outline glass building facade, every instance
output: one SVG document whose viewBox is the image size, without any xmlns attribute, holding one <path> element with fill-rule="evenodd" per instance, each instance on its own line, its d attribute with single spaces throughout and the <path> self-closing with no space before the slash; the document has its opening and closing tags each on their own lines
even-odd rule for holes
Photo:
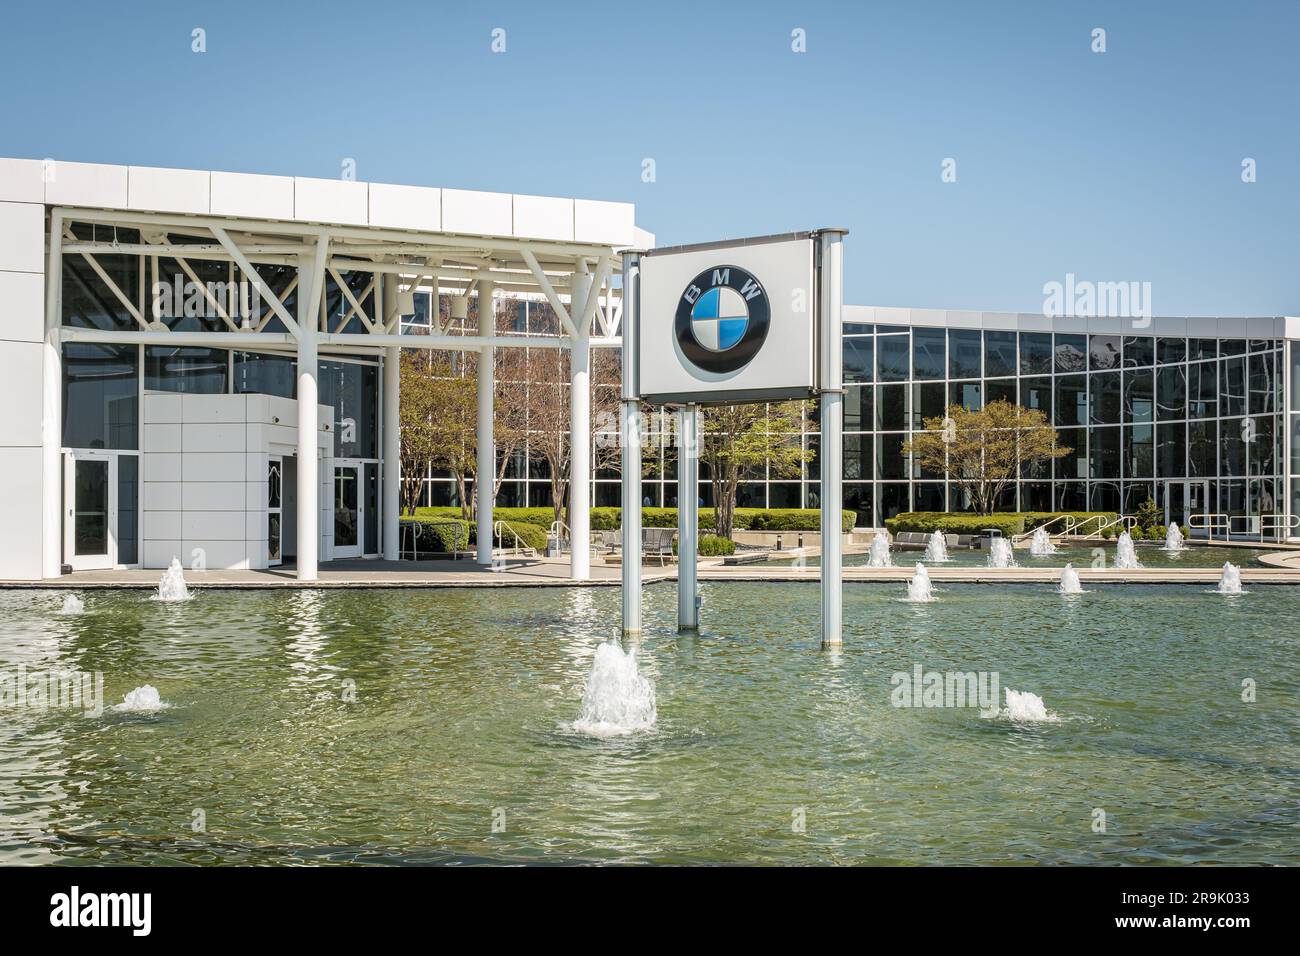
<svg viewBox="0 0 1300 956">
<path fill-rule="evenodd" d="M 1041 316 L 846 307 L 843 335 L 845 399 L 843 446 L 844 507 L 858 513 L 858 526 L 871 528 L 904 511 L 969 511 L 972 505 L 958 486 L 902 455 L 905 442 L 954 403 L 973 410 L 1000 399 L 1042 411 L 1056 427 L 1065 456 L 1026 471 L 1001 503 L 1006 510 L 1102 510 L 1132 513 L 1149 497 L 1165 510 L 1169 520 L 1214 522 L 1215 533 L 1287 535 L 1300 508 L 1300 440 L 1300 396 L 1286 398 L 1288 373 L 1300 369 L 1300 344 L 1283 340 L 1281 318 L 1208 319 L 1152 318 L 1145 328 L 1121 328 L 1128 320 L 1045 319 Z M 779 477 L 758 469 L 740 484 L 738 504 L 749 507 L 818 507 L 817 405 L 808 402 L 805 430 L 785 437 L 810 452 L 800 474 Z M 676 505 L 676 456 L 670 412 L 650 414 L 642 481 L 646 504 Z M 550 505 L 551 485 L 526 444 L 497 501 L 502 505 Z M 515 334 L 554 334 L 553 319 L 545 305 L 520 301 L 507 306 L 499 325 Z M 598 471 L 593 479 L 593 503 L 618 504 L 618 473 Z M 430 474 L 427 502 L 448 505 L 457 499 L 450 475 Z M 417 334 L 428 321 L 428 303 L 417 300 L 419 311 L 403 328 Z M 702 462 L 700 496 L 706 506 L 712 504 L 707 468 Z"/>
<path fill-rule="evenodd" d="M 1287 495 L 1283 424 L 1287 356 L 1274 319 L 1151 319 L 1147 328 L 1121 329 L 1114 319 L 1109 331 L 1087 331 L 1088 319 L 1045 320 L 1040 316 L 1001 316 L 991 321 L 972 314 L 924 312 L 926 324 L 897 322 L 914 314 L 909 310 L 850 309 L 846 309 L 843 348 L 846 392 L 844 489 L 846 506 L 859 511 L 859 525 L 873 525 L 907 510 L 970 510 L 970 501 L 942 474 L 928 474 L 901 453 L 905 441 L 953 403 L 973 410 L 999 398 L 1044 412 L 1069 454 L 1025 472 L 1001 504 L 1006 510 L 1105 510 L 1132 513 L 1149 497 L 1165 508 L 1168 519 L 1184 522 L 1192 515 L 1222 515 L 1234 533 L 1275 532 L 1286 525 Z"/>
</svg>

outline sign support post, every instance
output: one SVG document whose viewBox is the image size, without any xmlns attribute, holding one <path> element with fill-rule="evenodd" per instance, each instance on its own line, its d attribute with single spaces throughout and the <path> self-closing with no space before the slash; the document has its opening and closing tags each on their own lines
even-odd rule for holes
<svg viewBox="0 0 1300 956">
<path fill-rule="evenodd" d="M 697 563 L 698 541 L 698 506 L 699 412 L 697 404 L 687 404 L 677 411 L 678 465 L 678 630 L 696 630 L 699 624 Z"/>
<path fill-rule="evenodd" d="M 622 605 L 622 633 L 624 637 L 639 636 L 642 631 L 641 541 L 641 443 L 638 370 L 640 267 L 641 253 L 630 251 L 622 255 L 622 387 L 620 409 L 621 467 Z"/>
<path fill-rule="evenodd" d="M 825 230 L 817 233 L 820 265 L 818 298 L 820 359 L 819 364 L 820 428 L 819 451 L 820 468 L 821 594 L 822 648 L 842 648 L 842 436 L 843 414 L 842 353 L 842 303 L 843 299 L 842 246 L 843 230 Z"/>
</svg>

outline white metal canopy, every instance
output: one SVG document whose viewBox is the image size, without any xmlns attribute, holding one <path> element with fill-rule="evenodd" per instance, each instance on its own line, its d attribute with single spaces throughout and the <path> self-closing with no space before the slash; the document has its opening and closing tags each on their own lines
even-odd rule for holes
<svg viewBox="0 0 1300 956">
<path fill-rule="evenodd" d="M 382 436 L 384 558 L 398 558 L 398 358 L 401 347 L 478 352 L 479 468 L 493 471 L 493 356 L 495 348 L 563 348 L 571 352 L 571 574 L 581 580 L 589 575 L 590 411 L 587 390 L 590 347 L 620 347 L 622 303 L 618 246 L 610 242 L 536 238 L 525 235 L 481 235 L 452 231 L 175 212 L 58 202 L 59 190 L 47 185 L 48 231 L 43 449 L 48 474 L 58 467 L 61 450 L 62 345 L 66 342 L 235 348 L 298 355 L 298 579 L 315 580 L 318 573 L 317 357 L 322 353 L 383 356 Z M 221 322 L 220 331 L 173 331 L 150 310 L 140 290 L 119 288 L 98 256 L 141 256 L 142 270 L 162 259 L 175 261 L 187 278 L 202 288 L 192 262 L 227 262 L 232 284 L 243 280 L 257 290 L 261 303 L 254 316 L 236 317 L 204 286 L 206 303 Z M 560 334 L 499 335 L 490 308 L 481 309 L 478 331 L 452 330 L 433 307 L 429 334 L 401 334 L 402 303 L 418 290 L 490 301 L 496 291 L 545 298 L 559 319 Z M 62 263 L 65 255 L 82 258 L 134 323 L 130 329 L 83 328 L 62 325 Z M 60 575 L 60 492 L 46 484 L 44 500 L 44 576 Z M 491 482 L 478 482 L 479 562 L 491 563 L 492 521 Z M 524 211 L 584 202 L 491 194 L 463 194 L 499 205 L 502 196 Z M 332 279 L 346 301 L 341 321 L 326 314 L 323 290 Z M 369 186 L 373 207 L 376 190 L 410 190 L 418 198 L 434 190 L 294 179 L 295 185 Z M 260 269 L 289 266 L 297 272 L 278 296 Z M 138 230 L 138 242 L 99 237 L 100 226 Z M 79 223 L 96 227 L 91 241 L 73 231 Z M 345 331 L 354 317 L 360 320 L 361 331 Z M 188 171 L 145 170 L 154 174 L 192 174 Z M 360 293 L 346 279 L 360 274 Z M 295 315 L 283 302 L 294 292 Z"/>
</svg>

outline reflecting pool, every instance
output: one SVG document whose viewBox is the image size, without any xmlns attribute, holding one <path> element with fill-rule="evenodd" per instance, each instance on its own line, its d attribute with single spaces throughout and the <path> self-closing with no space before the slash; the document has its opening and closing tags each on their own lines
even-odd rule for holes
<svg viewBox="0 0 1300 956">
<path fill-rule="evenodd" d="M 704 583 L 701 633 L 677 635 L 672 585 L 646 588 L 647 635 L 636 653 L 639 676 L 654 682 L 654 724 L 622 735 L 594 735 L 575 730 L 598 646 L 617 632 L 620 594 L 616 588 L 199 592 L 191 602 L 161 603 L 142 592 L 84 592 L 84 613 L 61 616 L 62 592 L 0 591 L 0 672 L 101 671 L 109 704 L 148 684 L 159 693 L 147 708 L 84 712 L 11 706 L 0 709 L 0 863 L 533 863 L 537 862 L 784 863 L 1300 863 L 1300 666 L 1294 622 L 1300 615 L 1300 589 L 1257 585 L 1241 596 L 1220 596 L 1207 587 L 1086 585 L 1091 593 L 1062 598 L 1054 585 L 935 585 L 933 603 L 907 603 L 904 584 L 846 586 L 844 651 L 820 651 L 816 583 Z M 895 708 L 891 675 L 925 670 L 997 673 L 1001 688 L 1040 697 L 1047 719 L 984 717 L 974 708 Z M 1256 702 L 1242 701 L 1246 680 L 1254 681 Z"/>
</svg>

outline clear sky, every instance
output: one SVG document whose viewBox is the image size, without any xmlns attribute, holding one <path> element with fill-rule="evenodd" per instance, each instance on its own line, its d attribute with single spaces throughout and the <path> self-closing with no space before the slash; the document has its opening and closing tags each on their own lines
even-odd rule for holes
<svg viewBox="0 0 1300 956">
<path fill-rule="evenodd" d="M 831 225 L 847 227 L 846 300 L 858 304 L 1039 311 L 1049 280 L 1150 281 L 1156 314 L 1300 314 L 1300 2 L 1036 0 L 833 2 L 448 3 L 444 2 L 25 2 L 7 0 L 0 32 L 0 155 L 334 177 L 351 157 L 359 179 L 633 201 L 641 224 L 664 245 Z M 206 54 L 190 51 L 195 27 L 206 30 Z M 1257 182 L 1242 183 L 1244 158 L 1256 160 Z M 505 29 L 505 53 L 491 52 L 493 28 Z M 806 30 L 806 53 L 791 51 L 794 29 Z M 942 162 L 955 159 L 956 182 L 941 181 Z M 1105 29 L 1105 53 L 1091 51 L 1097 27 Z M 655 181 L 642 181 L 646 158 L 654 160 Z"/>
</svg>

